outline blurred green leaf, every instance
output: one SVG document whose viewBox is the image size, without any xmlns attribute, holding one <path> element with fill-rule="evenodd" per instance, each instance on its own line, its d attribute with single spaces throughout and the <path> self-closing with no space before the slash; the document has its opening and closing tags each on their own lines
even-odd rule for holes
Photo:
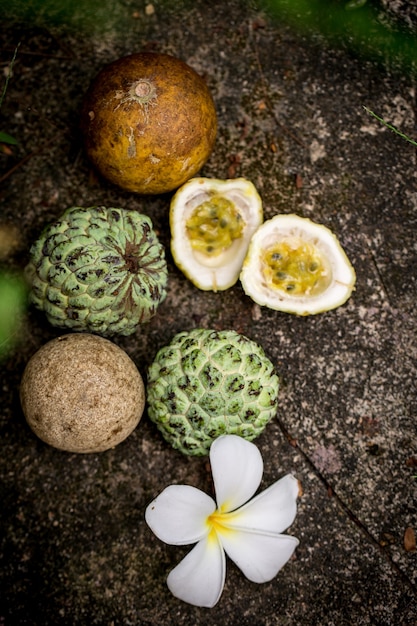
<svg viewBox="0 0 417 626">
<path fill-rule="evenodd" d="M 114 30 L 122 30 L 131 20 L 131 11 L 126 4 L 112 0 L 11 0 L 0 0 L 0 16 L 9 21 L 27 23 L 34 27 L 64 27 L 67 31 L 78 32 L 99 33 L 103 34 Z"/>
<path fill-rule="evenodd" d="M 346 3 L 345 7 L 347 10 L 351 10 L 360 8 L 366 4 L 367 0 L 350 0 Z"/>
<path fill-rule="evenodd" d="M 401 13 L 395 18 L 383 12 L 377 2 L 362 2 L 358 0 L 352 0 L 346 3 L 339 0 L 259 0 L 260 4 L 266 8 L 273 18 L 287 23 L 292 27 L 302 33 L 309 35 L 319 34 L 333 45 L 338 46 L 343 45 L 367 58 L 384 62 L 388 61 L 409 70 L 415 72 L 417 64 L 417 36 L 407 25 L 406 21 L 401 19 Z"/>
<path fill-rule="evenodd" d="M 4 358 L 19 339 L 19 332 L 22 318 L 27 306 L 27 289 L 22 277 L 3 272 L 0 275 L 0 359 Z"/>
<path fill-rule="evenodd" d="M 3 132 L 0 131 L 0 143 L 4 143 L 13 145 L 17 145 L 18 143 L 18 141 L 13 137 L 7 133 Z"/>
</svg>

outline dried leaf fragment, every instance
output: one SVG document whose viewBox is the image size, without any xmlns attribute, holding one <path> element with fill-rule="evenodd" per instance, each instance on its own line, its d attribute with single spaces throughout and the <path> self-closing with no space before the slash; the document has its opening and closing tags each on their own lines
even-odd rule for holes
<svg viewBox="0 0 417 626">
<path fill-rule="evenodd" d="M 416 537 L 414 529 L 411 527 L 407 527 L 404 533 L 404 547 L 407 552 L 412 552 L 416 550 Z"/>
</svg>

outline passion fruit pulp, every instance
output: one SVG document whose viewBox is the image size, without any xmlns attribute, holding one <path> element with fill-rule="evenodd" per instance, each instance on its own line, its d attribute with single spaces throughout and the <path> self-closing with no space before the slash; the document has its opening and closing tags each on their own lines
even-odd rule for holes
<svg viewBox="0 0 417 626">
<path fill-rule="evenodd" d="M 313 296 L 322 293 L 330 284 L 332 275 L 329 263 L 316 246 L 310 242 L 305 241 L 300 237 L 293 237 L 273 244 L 266 248 L 260 258 L 266 283 L 271 288 L 293 296 Z"/>
<path fill-rule="evenodd" d="M 354 289 L 356 278 L 354 269 L 335 235 L 325 226 L 295 215 L 277 215 L 262 224 L 253 236 L 241 271 L 240 278 L 245 293 L 260 305 L 280 311 L 302 315 L 315 314 L 333 309 L 345 303 Z"/>
<path fill-rule="evenodd" d="M 167 54 L 144 52 L 130 55 L 117 60 L 104 67 L 93 81 L 85 97 L 81 114 L 81 128 L 84 136 L 86 153 L 94 166 L 102 176 L 124 189 L 142 194 L 155 194 L 169 192 L 179 187 L 198 172 L 207 160 L 213 148 L 217 130 L 217 118 L 213 99 L 206 83 L 198 73 L 183 61 Z"/>
<path fill-rule="evenodd" d="M 215 195 L 198 206 L 186 221 L 186 228 L 192 249 L 210 258 L 217 257 L 226 249 L 232 245 L 233 241 L 240 238 L 242 234 L 244 226 L 244 220 L 232 202 L 226 198 L 218 195 Z"/>
<path fill-rule="evenodd" d="M 200 289 L 205 290 L 221 291 L 229 288 L 237 282 L 251 237 L 263 220 L 262 200 L 253 184 L 244 178 L 220 180 L 199 177 L 191 179 L 178 189 L 171 201 L 170 211 L 171 249 L 175 263 L 193 284 Z"/>
</svg>

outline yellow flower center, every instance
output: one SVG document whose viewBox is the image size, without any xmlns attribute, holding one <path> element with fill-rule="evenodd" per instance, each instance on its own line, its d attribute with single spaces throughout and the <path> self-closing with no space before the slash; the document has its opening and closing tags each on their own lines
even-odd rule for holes
<svg viewBox="0 0 417 626">
<path fill-rule="evenodd" d="M 223 535 L 223 536 L 227 533 L 231 533 L 236 532 L 235 528 L 229 523 L 233 521 L 235 524 L 238 517 L 240 515 L 239 511 L 223 512 L 221 511 L 226 507 L 224 506 L 217 509 L 211 514 L 207 518 L 206 522 L 209 529 L 209 538 L 214 539 L 216 535 Z"/>
<path fill-rule="evenodd" d="M 211 529 L 213 529 L 217 531 L 220 529 L 224 528 L 224 514 L 222 513 L 217 509 L 214 513 L 210 514 L 207 518 L 207 523 Z"/>
</svg>

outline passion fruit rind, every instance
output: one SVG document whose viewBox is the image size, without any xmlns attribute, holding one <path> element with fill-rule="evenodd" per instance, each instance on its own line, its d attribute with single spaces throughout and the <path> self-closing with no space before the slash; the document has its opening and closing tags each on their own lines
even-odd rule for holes
<svg viewBox="0 0 417 626">
<path fill-rule="evenodd" d="M 301 315 L 315 314 L 333 309 L 345 303 L 355 287 L 356 277 L 354 269 L 334 233 L 327 227 L 296 215 L 277 215 L 261 225 L 252 238 L 240 277 L 244 292 L 260 305 L 281 311 Z"/>
<path fill-rule="evenodd" d="M 74 207 L 67 210 L 59 220 L 49 225 L 30 249 L 30 261 L 26 269 L 26 276 L 30 286 L 30 302 L 45 313 L 47 318 L 53 326 L 79 331 L 87 331 L 103 335 L 131 335 L 140 324 L 152 318 L 161 302 L 165 299 L 168 275 L 164 249 L 158 240 L 149 217 L 135 211 L 100 206 L 91 208 Z"/>
<path fill-rule="evenodd" d="M 171 249 L 175 263 L 190 281 L 200 289 L 218 291 L 227 289 L 236 283 L 252 236 L 263 219 L 262 201 L 254 185 L 244 178 L 222 180 L 198 177 L 190 180 L 181 187 L 172 198 L 170 210 Z"/>
<path fill-rule="evenodd" d="M 168 345 L 160 349 L 148 371 L 147 393 L 148 415 L 158 428 L 167 442 L 186 455 L 207 455 L 213 441 L 219 436 L 225 434 L 235 434 L 251 441 L 260 434 L 271 419 L 276 415 L 279 380 L 272 363 L 258 344 L 233 330 L 218 331 L 205 329 L 195 329 L 177 334 Z"/>
</svg>

